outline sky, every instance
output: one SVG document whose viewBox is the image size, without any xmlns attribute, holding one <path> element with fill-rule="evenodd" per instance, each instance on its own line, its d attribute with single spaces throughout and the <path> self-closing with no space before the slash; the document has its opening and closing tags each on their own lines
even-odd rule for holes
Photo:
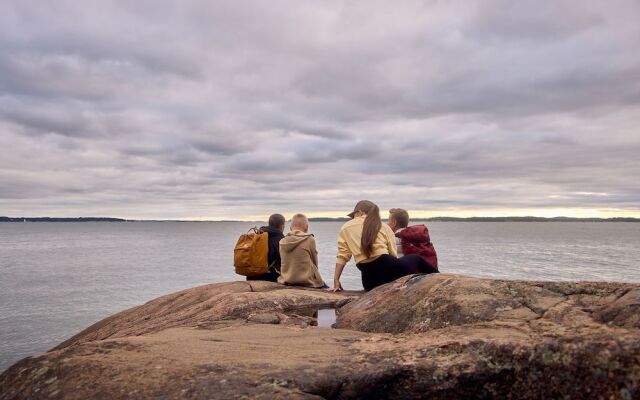
<svg viewBox="0 0 640 400">
<path fill-rule="evenodd" d="M 640 3 L 636 0 L 596 1 L 325 1 L 58 1 L 0 0 L 0 216 L 107 216 L 138 219 L 264 219 L 271 213 L 342 217 L 362 198 L 376 202 L 384 212 L 393 207 L 407 208 L 412 216 L 493 216 L 516 215 L 595 217 L 640 216 Z"/>
</svg>

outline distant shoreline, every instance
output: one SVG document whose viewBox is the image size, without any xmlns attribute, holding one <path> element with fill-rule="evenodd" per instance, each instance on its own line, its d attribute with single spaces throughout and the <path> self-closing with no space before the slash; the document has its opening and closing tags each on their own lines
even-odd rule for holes
<svg viewBox="0 0 640 400">
<path fill-rule="evenodd" d="M 586 218 L 554 217 L 550 218 L 540 217 L 524 216 L 522 217 L 469 217 L 465 218 L 453 217 L 442 217 L 420 218 L 412 219 L 412 221 L 419 222 L 640 222 L 640 218 L 626 217 L 602 218 Z M 118 218 L 104 217 L 12 217 L 0 216 L 0 222 L 11 222 L 15 223 L 28 222 L 255 222 L 257 221 L 235 220 L 206 220 L 202 221 L 194 220 L 131 220 Z M 341 222 L 348 221 L 350 218 L 334 218 L 319 217 L 308 219 L 312 222 Z"/>
</svg>

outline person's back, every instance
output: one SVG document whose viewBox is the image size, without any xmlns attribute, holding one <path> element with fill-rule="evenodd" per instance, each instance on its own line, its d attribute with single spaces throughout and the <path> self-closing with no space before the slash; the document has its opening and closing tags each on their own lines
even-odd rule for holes
<svg viewBox="0 0 640 400">
<path fill-rule="evenodd" d="M 347 222 L 341 227 L 338 237 L 338 262 L 341 261 L 346 264 L 352 256 L 357 264 L 372 258 L 385 254 L 389 254 L 395 257 L 397 255 L 394 245 L 394 232 L 387 226 L 381 224 L 371 243 L 370 254 L 366 255 L 361 245 L 364 223 L 366 215 L 360 215 L 354 216 L 352 220 Z"/>
<path fill-rule="evenodd" d="M 260 228 L 261 232 L 267 232 L 269 237 L 268 254 L 269 272 L 262 275 L 251 277 L 247 277 L 247 280 L 263 280 L 277 282 L 281 267 L 281 259 L 279 251 L 279 243 L 282 238 L 284 238 L 283 232 L 285 223 L 285 218 L 280 214 L 272 214 L 269 218 L 268 225 Z"/>
<path fill-rule="evenodd" d="M 428 229 L 423 223 L 419 225 L 413 225 L 396 232 L 396 236 L 401 239 L 401 244 L 404 255 L 415 254 L 419 255 L 432 266 L 437 269 L 438 265 L 437 254 L 433 245 L 431 242 Z"/>
<path fill-rule="evenodd" d="M 398 239 L 398 255 L 404 255 L 417 254 L 425 260 L 431 266 L 437 271 L 438 265 L 437 254 L 431 241 L 428 229 L 424 224 L 409 226 L 409 217 L 407 211 L 403 209 L 395 208 L 390 210 L 389 221 L 389 225 Z"/>
<path fill-rule="evenodd" d="M 308 234 L 308 220 L 303 214 L 295 214 L 292 219 L 290 231 L 280 242 L 281 272 L 278 282 L 284 284 L 320 288 L 325 286 L 319 271 L 316 244 L 315 239 L 312 234 Z"/>
</svg>

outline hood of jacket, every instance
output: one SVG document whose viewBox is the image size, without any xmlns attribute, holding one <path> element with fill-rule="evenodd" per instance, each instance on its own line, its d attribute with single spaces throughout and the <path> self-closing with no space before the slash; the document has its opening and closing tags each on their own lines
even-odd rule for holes
<svg viewBox="0 0 640 400">
<path fill-rule="evenodd" d="M 287 252 L 287 253 L 291 252 L 295 249 L 302 243 L 309 239 L 309 238 L 314 236 L 312 234 L 308 234 L 301 231 L 296 230 L 288 233 L 280 242 L 280 251 Z"/>
<path fill-rule="evenodd" d="M 259 231 L 266 232 L 269 234 L 269 238 L 276 237 L 284 237 L 283 233 L 279 229 L 270 227 L 271 226 L 262 226 Z"/>
<path fill-rule="evenodd" d="M 405 241 L 413 243 L 430 243 L 430 238 L 428 229 L 425 225 L 422 224 L 410 226 L 394 234 Z"/>
</svg>

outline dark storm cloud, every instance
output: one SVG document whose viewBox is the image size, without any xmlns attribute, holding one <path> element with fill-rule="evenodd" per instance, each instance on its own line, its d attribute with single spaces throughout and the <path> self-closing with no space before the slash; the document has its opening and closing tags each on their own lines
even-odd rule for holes
<svg viewBox="0 0 640 400">
<path fill-rule="evenodd" d="M 325 2 L 187 2 L 61 1 L 50 3 L 24 1 L 0 6 L 0 214 L 103 215 L 148 218 L 238 217 L 269 214 L 274 207 L 282 212 L 343 212 L 361 197 L 378 201 L 382 207 L 400 206 L 439 213 L 481 210 L 584 209 L 639 213 L 640 135 L 640 5 L 635 1 L 611 2 L 566 0 L 551 3 L 496 1 Z"/>
</svg>

